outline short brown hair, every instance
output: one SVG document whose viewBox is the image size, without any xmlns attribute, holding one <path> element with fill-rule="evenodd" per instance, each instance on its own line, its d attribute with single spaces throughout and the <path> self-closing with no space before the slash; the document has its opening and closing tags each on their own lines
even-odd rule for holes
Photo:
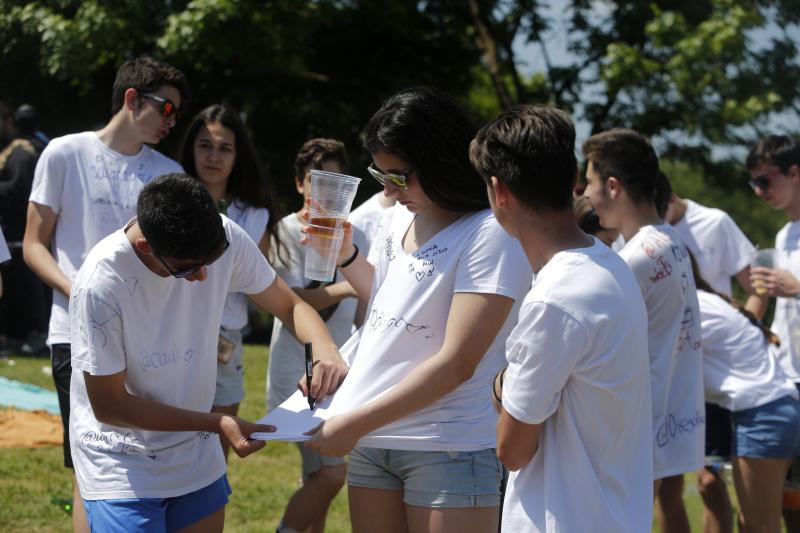
<svg viewBox="0 0 800 533">
<path fill-rule="evenodd" d="M 131 88 L 135 89 L 140 93 L 155 92 L 165 85 L 171 85 L 179 91 L 181 96 L 181 107 L 185 107 L 185 103 L 189 100 L 190 96 L 188 81 L 182 72 L 168 64 L 147 56 L 142 56 L 127 61 L 121 65 L 117 71 L 112 91 L 112 100 L 111 111 L 113 116 L 120 111 L 124 104 L 124 95 L 127 89 Z"/>
<path fill-rule="evenodd" d="M 748 156 L 746 162 L 746 166 L 748 170 L 752 170 L 763 164 L 773 164 L 779 167 L 782 173 L 787 173 L 792 165 L 800 165 L 800 144 L 794 139 L 785 135 L 770 135 L 761 139 L 751 151 Z"/>
<path fill-rule="evenodd" d="M 587 162 L 591 162 L 603 183 L 613 176 L 619 180 L 628 195 L 634 203 L 655 202 L 656 184 L 659 167 L 658 157 L 649 141 L 642 135 L 634 130 L 619 128 L 615 128 L 592 136 L 585 141 L 582 148 Z"/>
<path fill-rule="evenodd" d="M 304 143 L 297 155 L 294 164 L 295 178 L 302 180 L 306 172 L 311 169 L 321 169 L 323 162 L 328 161 L 334 161 L 339 163 L 345 170 L 348 165 L 348 159 L 344 143 L 335 139 L 323 138 L 313 138 Z"/>
<path fill-rule="evenodd" d="M 571 209 L 577 170 L 577 162 L 575 154 L 575 128 L 568 114 L 560 109 L 545 105 L 519 105 L 508 109 L 492 122 L 480 129 L 470 145 L 469 154 L 472 164 L 486 182 L 493 176 L 505 183 L 515 198 L 528 207 L 537 211 L 559 211 Z"/>
</svg>

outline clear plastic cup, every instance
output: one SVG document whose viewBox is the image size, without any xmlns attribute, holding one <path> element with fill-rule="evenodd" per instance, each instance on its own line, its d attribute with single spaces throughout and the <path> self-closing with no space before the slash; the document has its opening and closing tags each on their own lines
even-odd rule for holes
<svg viewBox="0 0 800 533">
<path fill-rule="evenodd" d="M 772 269 L 774 266 L 775 250 L 771 248 L 767 249 L 759 249 L 754 255 L 750 265 L 752 267 L 764 267 Z M 761 286 L 761 282 L 756 280 L 753 284 L 756 294 L 761 295 L 766 294 L 767 290 Z"/>
<path fill-rule="evenodd" d="M 356 177 L 318 170 L 311 170 L 311 189 L 309 210 L 312 219 L 317 218 L 330 218 L 339 219 L 344 222 L 349 214 L 361 179 Z M 329 225 L 324 223 L 320 225 Z"/>
<path fill-rule="evenodd" d="M 306 235 L 304 276 L 309 279 L 320 281 L 333 281 L 336 270 L 336 261 L 343 242 L 344 229 L 319 225 L 307 224 L 308 230 Z"/>
</svg>

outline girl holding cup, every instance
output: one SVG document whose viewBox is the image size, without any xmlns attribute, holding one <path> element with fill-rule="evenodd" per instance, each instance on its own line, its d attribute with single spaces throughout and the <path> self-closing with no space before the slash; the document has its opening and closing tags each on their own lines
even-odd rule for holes
<svg viewBox="0 0 800 533">
<path fill-rule="evenodd" d="M 280 254 L 281 248 L 276 227 L 280 219 L 270 186 L 259 163 L 255 149 L 243 123 L 233 109 L 224 104 L 208 106 L 192 120 L 182 143 L 180 161 L 186 172 L 203 183 L 219 207 L 220 211 L 245 230 L 266 256 L 271 238 L 277 243 L 275 252 Z M 212 411 L 236 415 L 244 393 L 241 331 L 247 324 L 247 297 L 243 294 L 230 294 L 226 300 L 219 334 L 218 353 L 217 385 Z M 229 447 L 222 442 L 226 457 Z"/>
<path fill-rule="evenodd" d="M 363 330 L 342 348 L 352 367 L 330 406 L 335 415 L 315 429 L 307 445 L 327 455 L 350 455 L 348 474 L 349 501 L 353 531 L 497 531 L 502 468 L 495 455 L 495 415 L 490 396 L 492 378 L 505 364 L 504 340 L 515 322 L 518 306 L 531 284 L 531 271 L 520 245 L 503 231 L 490 211 L 485 184 L 468 161 L 468 146 L 478 127 L 469 114 L 446 96 L 431 87 L 404 90 L 387 100 L 366 125 L 364 144 L 373 157 L 368 172 L 384 186 L 384 195 L 397 201 L 386 236 L 379 243 L 376 264 L 370 264 L 352 242 L 349 223 L 336 264 L 361 297 L 370 300 Z"/>
</svg>

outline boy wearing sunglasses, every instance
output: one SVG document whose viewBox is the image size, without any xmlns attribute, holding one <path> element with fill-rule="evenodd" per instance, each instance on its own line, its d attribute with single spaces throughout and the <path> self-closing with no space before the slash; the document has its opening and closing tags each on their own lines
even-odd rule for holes
<svg viewBox="0 0 800 533">
<path fill-rule="evenodd" d="M 275 427 L 252 423 L 229 414 L 211 411 L 216 383 L 218 333 L 227 294 L 242 291 L 261 309 L 275 315 L 300 342 L 313 342 L 316 368 L 312 391 L 320 400 L 339 385 L 347 370 L 320 316 L 277 276 L 256 245 L 243 229 L 218 213 L 217 206 L 201 182 L 181 173 L 159 176 L 145 186 L 138 198 L 136 217 L 94 246 L 74 279 L 70 309 L 73 369 L 70 426 L 73 443 L 72 451 L 84 505 L 93 531 L 176 531 L 191 527 L 193 531 L 222 532 L 225 508 L 231 489 L 227 482 L 225 458 L 215 434 L 226 441 L 241 458 L 263 448 L 264 442 L 250 440 L 251 433 L 275 431 Z M 323 384 L 321 375 L 330 371 L 331 382 Z"/>
<path fill-rule="evenodd" d="M 30 268 L 54 290 L 47 343 L 51 350 L 54 381 L 58 392 L 64 432 L 64 465 L 72 469 L 68 425 L 71 366 L 70 333 L 68 314 L 70 288 L 76 273 L 90 249 L 107 235 L 120 228 L 135 215 L 136 199 L 143 186 L 158 175 L 182 170 L 178 164 L 146 145 L 159 143 L 170 131 L 178 118 L 180 107 L 188 99 L 189 89 L 185 76 L 172 66 L 147 56 L 126 61 L 117 72 L 112 92 L 111 119 L 102 129 L 63 136 L 52 140 L 42 154 L 36 166 L 28 207 L 26 228 L 23 243 L 23 255 Z M 73 526 L 76 531 L 86 531 L 83 506 L 73 505 Z"/>
</svg>

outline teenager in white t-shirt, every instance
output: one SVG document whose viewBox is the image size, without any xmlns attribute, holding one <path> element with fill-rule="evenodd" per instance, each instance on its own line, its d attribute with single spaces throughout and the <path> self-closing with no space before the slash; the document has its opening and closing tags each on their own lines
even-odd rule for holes
<svg viewBox="0 0 800 533">
<path fill-rule="evenodd" d="M 221 212 L 245 231 L 266 257 L 271 237 L 276 238 L 276 246 L 280 249 L 275 220 L 269 221 L 277 212 L 271 189 L 259 163 L 257 154 L 244 125 L 235 110 L 228 106 L 219 104 L 206 107 L 190 123 L 181 146 L 181 163 L 188 174 L 198 178 L 208 190 Z M 248 323 L 247 296 L 241 293 L 227 295 L 219 334 L 217 376 L 217 383 L 212 411 L 236 415 L 244 393 L 242 330 Z M 226 441 L 220 440 L 227 459 L 228 447 Z"/>
<path fill-rule="evenodd" d="M 329 455 L 350 454 L 347 477 L 353 531 L 489 531 L 497 529 L 502 468 L 495 454 L 495 417 L 487 392 L 493 376 L 503 365 L 504 339 L 516 321 L 516 309 L 531 281 L 531 272 L 519 244 L 503 232 L 489 209 L 485 185 L 468 161 L 468 146 L 478 127 L 470 115 L 447 96 L 430 87 L 404 90 L 389 98 L 367 123 L 364 143 L 374 159 L 368 171 L 384 186 L 385 194 L 398 201 L 376 265 L 371 265 L 351 242 L 348 231 L 337 264 L 361 297 L 370 297 L 369 311 L 358 342 L 348 343 L 344 349 L 351 363 L 350 373 L 330 406 L 340 413 L 318 427 L 306 445 Z"/>
<path fill-rule="evenodd" d="M 90 249 L 106 236 L 122 227 L 135 213 L 137 196 L 144 185 L 157 176 L 182 170 L 178 164 L 148 146 L 158 144 L 171 130 L 180 115 L 180 107 L 188 98 L 188 84 L 183 74 L 169 65 L 148 57 L 141 57 L 126 62 L 118 69 L 112 92 L 112 118 L 101 130 L 68 135 L 52 140 L 42 153 L 36 166 L 29 203 L 23 246 L 24 259 L 30 268 L 46 283 L 54 289 L 47 343 L 51 349 L 53 377 L 58 392 L 64 435 L 64 465 L 72 469 L 69 432 L 70 340 L 68 305 L 72 281 Z M 73 529 L 87 532 L 83 506 L 73 505 Z M 75 488 L 74 497 L 77 502 L 79 491 Z"/>
<path fill-rule="evenodd" d="M 655 203 L 658 168 L 658 159 L 650 143 L 641 135 L 631 130 L 613 129 L 590 137 L 583 145 L 583 152 L 588 162 L 586 195 L 593 204 L 604 227 L 619 228 L 626 241 L 625 247 L 619 252 L 631 268 L 641 288 L 647 308 L 653 424 L 654 479 L 658 490 L 658 480 L 698 469 L 703 465 L 705 426 L 699 315 L 696 292 L 687 248 L 672 227 L 660 219 Z"/>
<path fill-rule="evenodd" d="M 786 376 L 775 358 L 772 348 L 781 345 L 778 337 L 763 325 L 750 313 L 732 302 L 727 296 L 718 293 L 702 279 L 696 266 L 696 275 L 703 333 L 704 379 L 707 400 L 720 405 L 732 412 L 733 432 L 731 447 L 735 484 L 740 509 L 738 522 L 742 531 L 779 531 L 780 524 L 783 484 L 792 459 L 800 454 L 800 404 L 794 383 Z"/>
<path fill-rule="evenodd" d="M 337 346 L 341 346 L 350 336 L 359 299 L 351 286 L 338 272 L 332 283 L 323 283 L 305 278 L 305 247 L 301 244 L 303 223 L 302 218 L 307 211 L 306 203 L 311 193 L 311 170 L 315 169 L 338 173 L 344 172 L 347 166 L 347 154 L 343 143 L 335 139 L 316 138 L 305 141 L 294 161 L 294 180 L 297 192 L 304 198 L 301 209 L 282 218 L 277 226 L 283 247 L 282 254 L 272 254 L 272 263 L 278 274 L 294 291 L 319 312 Z M 309 530 L 324 531 L 328 507 L 345 483 L 346 465 L 342 457 L 325 456 L 298 443 L 302 463 L 301 468 L 303 484 L 290 498 L 277 531 L 281 533 L 292 533 Z M 277 317 L 273 323 L 267 379 L 267 404 L 270 412 L 296 392 L 297 378 L 305 373 L 304 348 Z M 358 246 L 364 247 L 363 233 L 355 231 L 353 237 Z"/>
<path fill-rule="evenodd" d="M 758 267 L 751 268 L 751 284 L 760 286 L 766 291 L 764 295 L 751 295 L 748 301 L 748 309 L 753 309 L 753 300 L 760 304 L 754 312 L 759 318 L 763 316 L 768 298 L 776 298 L 775 311 L 772 328 L 781 340 L 781 346 L 777 351 L 778 360 L 785 373 L 800 387 L 800 142 L 785 135 L 770 135 L 760 140 L 747 156 L 746 165 L 752 178 L 750 184 L 756 194 L 772 207 L 783 211 L 790 221 L 776 234 L 774 268 Z M 784 518 L 788 531 L 800 530 L 800 511 L 784 508 Z"/>
<path fill-rule="evenodd" d="M 199 181 L 184 174 L 168 174 L 147 184 L 138 198 L 137 217 L 99 243 L 86 258 L 74 281 L 70 310 L 74 373 L 71 392 L 71 420 L 72 452 L 84 504 L 93 531 L 178 531 L 190 526 L 196 531 L 223 531 L 224 506 L 231 491 L 225 475 L 226 463 L 217 439 L 209 436 L 218 432 L 242 458 L 264 446 L 248 437 L 252 433 L 276 428 L 248 422 L 228 414 L 210 412 L 216 380 L 217 333 L 228 293 L 248 293 L 257 306 L 281 318 L 302 341 L 314 342 L 317 367 L 333 382 L 313 384 L 320 398 L 336 389 L 347 369 L 319 316 L 277 277 L 252 239 L 238 226 L 218 213 L 216 204 Z"/>
<path fill-rule="evenodd" d="M 537 277 L 520 310 L 519 321 L 506 343 L 507 368 L 496 376 L 492 391 L 501 416 L 497 425 L 498 455 L 511 472 L 504 503 L 502 526 L 503 532 L 649 531 L 652 513 L 652 437 L 645 306 L 637 281 L 623 260 L 605 244 L 579 230 L 572 207 L 572 192 L 577 172 L 574 146 L 575 130 L 568 114 L 549 106 L 515 106 L 481 129 L 470 147 L 470 159 L 486 181 L 493 212 L 505 230 L 519 240 Z"/>
</svg>

